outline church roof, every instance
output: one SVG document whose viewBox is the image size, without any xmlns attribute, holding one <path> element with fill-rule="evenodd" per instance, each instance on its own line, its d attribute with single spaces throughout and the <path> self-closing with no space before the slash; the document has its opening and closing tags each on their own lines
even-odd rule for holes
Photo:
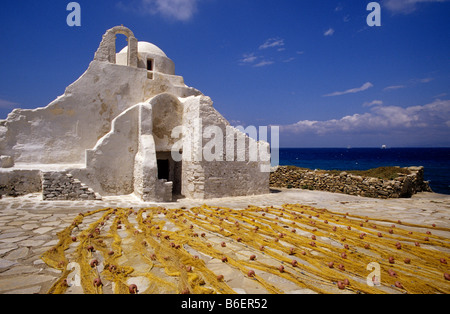
<svg viewBox="0 0 450 314">
<path fill-rule="evenodd" d="M 168 58 L 167 57 L 167 56 L 160 48 L 153 44 L 152 43 L 140 41 L 139 43 L 138 41 L 138 53 L 147 53 L 164 57 Z M 127 53 L 128 51 L 128 46 L 125 47 L 125 48 L 120 51 L 120 53 Z"/>
</svg>

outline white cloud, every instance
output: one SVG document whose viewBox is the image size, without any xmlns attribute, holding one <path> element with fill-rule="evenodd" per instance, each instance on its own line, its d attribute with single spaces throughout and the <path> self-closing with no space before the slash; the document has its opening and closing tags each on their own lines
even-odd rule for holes
<svg viewBox="0 0 450 314">
<path fill-rule="evenodd" d="M 197 5 L 199 0 L 136 0 L 132 2 L 124 4 L 125 3 L 121 1 L 116 5 L 120 8 L 126 11 L 130 11 L 142 14 L 159 15 L 171 20 L 184 21 L 190 20 L 197 11 Z"/>
<path fill-rule="evenodd" d="M 434 80 L 434 78 L 428 77 L 429 78 L 420 79 L 419 82 L 424 83 L 428 83 Z"/>
<path fill-rule="evenodd" d="M 396 85 L 388 86 L 383 89 L 383 91 L 388 91 L 406 88 L 406 87 L 410 87 L 420 83 L 425 84 L 430 82 L 434 80 L 434 78 L 432 77 L 427 77 L 422 79 L 413 78 L 415 79 L 410 79 L 407 83 L 407 85 Z"/>
<path fill-rule="evenodd" d="M 244 54 L 242 59 L 239 61 L 242 63 L 249 64 L 247 63 L 252 63 L 256 61 L 258 57 L 254 55 L 256 54 L 252 53 L 249 53 L 251 54 Z"/>
<path fill-rule="evenodd" d="M 261 50 L 277 47 L 282 47 L 285 45 L 284 40 L 285 39 L 275 38 L 271 38 L 267 40 L 265 40 L 267 41 L 258 48 Z M 279 49 L 278 51 L 280 51 Z"/>
<path fill-rule="evenodd" d="M 251 54 L 244 54 L 242 58 L 242 59 L 239 60 L 241 66 L 242 65 L 251 65 L 254 67 L 261 67 L 269 65 L 274 64 L 274 61 L 269 61 L 262 58 L 264 57 L 258 56 L 257 56 L 253 53 L 249 53 Z"/>
<path fill-rule="evenodd" d="M 262 60 L 262 61 L 254 65 L 254 67 L 261 67 L 274 64 L 274 62 L 272 61 Z"/>
<path fill-rule="evenodd" d="M 446 2 L 450 0 L 384 0 L 383 2 L 383 6 L 393 13 L 397 13 L 408 14 L 414 12 L 417 8 L 417 4 L 422 3 L 442 2 Z"/>
<path fill-rule="evenodd" d="M 239 60 L 239 64 L 242 65 L 250 65 L 256 68 L 259 68 L 268 65 L 274 64 L 276 62 L 266 60 L 261 57 L 262 56 L 257 56 L 253 53 L 249 53 L 243 55 L 241 60 Z"/>
<path fill-rule="evenodd" d="M 368 82 L 367 82 L 361 86 L 362 87 L 349 89 L 348 90 L 340 92 L 332 92 L 334 93 L 324 95 L 324 97 L 338 96 L 346 94 L 354 93 L 358 93 L 359 92 L 364 91 L 374 86 L 372 83 Z"/>
<path fill-rule="evenodd" d="M 239 60 L 241 65 L 251 65 L 254 67 L 262 67 L 270 65 L 276 62 L 269 60 L 266 56 L 262 55 L 258 55 L 255 53 L 247 53 Z M 259 46 L 258 50 L 264 50 L 272 48 L 276 49 L 277 52 L 282 52 L 286 50 L 284 40 L 280 38 L 268 38 L 263 44 Z M 288 62 L 293 61 L 293 58 L 283 60 L 283 62 Z M 260 52 L 261 54 L 264 52 Z"/>
<path fill-rule="evenodd" d="M 293 57 L 291 57 L 282 61 L 285 63 L 288 63 L 293 61 L 296 59 Z"/>
<path fill-rule="evenodd" d="M 335 30 L 332 28 L 328 29 L 328 30 L 324 32 L 324 36 L 332 36 L 334 34 Z"/>
<path fill-rule="evenodd" d="M 374 100 L 371 102 L 367 102 L 363 103 L 363 107 L 371 107 L 375 105 L 383 105 L 383 101 L 379 100 Z"/>
<path fill-rule="evenodd" d="M 394 131 L 403 131 L 406 135 L 415 130 L 423 133 L 428 131 L 432 136 L 434 130 L 438 130 L 448 134 L 450 131 L 450 100 L 443 101 L 437 100 L 432 103 L 422 106 L 413 106 L 405 108 L 397 106 L 386 106 L 378 105 L 371 107 L 370 112 L 362 114 L 356 114 L 343 117 L 340 119 L 335 119 L 323 121 L 317 121 L 303 120 L 291 125 L 281 126 L 280 130 L 290 132 L 296 134 L 310 134 L 323 135 L 330 134 L 335 135 L 341 133 L 361 134 L 366 133 L 371 133 L 387 135 Z"/>
<path fill-rule="evenodd" d="M 391 85 L 393 86 L 389 86 L 383 89 L 385 91 L 400 89 L 407 87 L 404 85 Z"/>
</svg>

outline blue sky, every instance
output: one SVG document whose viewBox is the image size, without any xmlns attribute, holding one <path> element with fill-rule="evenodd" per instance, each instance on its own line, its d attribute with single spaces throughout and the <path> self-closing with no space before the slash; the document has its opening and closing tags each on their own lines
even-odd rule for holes
<svg viewBox="0 0 450 314">
<path fill-rule="evenodd" d="M 106 30 L 120 24 L 131 28 L 138 40 L 155 43 L 175 62 L 177 74 L 183 76 L 187 85 L 197 88 L 212 98 L 216 109 L 235 125 L 281 126 L 281 147 L 377 147 L 384 144 L 391 147 L 414 146 L 450 146 L 450 0 L 381 0 L 381 27 L 369 27 L 366 22 L 368 1 L 356 0 L 134 0 L 103 0 L 77 1 L 81 6 L 81 27 L 70 27 L 66 24 L 68 0 L 3 0 L 0 9 L 0 119 L 4 119 L 13 108 L 33 108 L 45 106 L 58 96 L 86 70 Z M 119 36 L 118 50 L 125 46 L 125 37 Z"/>
</svg>

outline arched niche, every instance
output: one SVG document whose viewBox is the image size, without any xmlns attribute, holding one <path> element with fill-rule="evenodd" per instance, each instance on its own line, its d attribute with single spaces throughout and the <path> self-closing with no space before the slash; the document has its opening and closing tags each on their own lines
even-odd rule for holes
<svg viewBox="0 0 450 314">
<path fill-rule="evenodd" d="M 155 143 L 158 151 L 171 151 L 172 146 L 180 139 L 172 139 L 172 132 L 174 128 L 183 124 L 183 106 L 178 99 L 178 98 L 171 94 L 167 93 L 163 93 L 153 98 L 150 103 L 152 106 L 152 122 L 153 128 L 152 133 L 155 139 Z"/>
<path fill-rule="evenodd" d="M 150 103 L 152 106 L 152 133 L 155 143 L 157 170 L 158 180 L 164 179 L 173 183 L 172 195 L 180 196 L 182 193 L 182 170 L 183 164 L 181 160 L 174 160 L 172 154 L 172 150 L 180 139 L 176 139 L 172 138 L 172 131 L 183 124 L 183 106 L 176 96 L 165 93 L 154 97 Z"/>
<path fill-rule="evenodd" d="M 127 65 L 133 67 L 137 67 L 138 61 L 138 42 L 134 35 L 132 31 L 126 27 L 122 26 L 117 26 L 110 29 L 105 33 L 98 49 L 95 55 L 94 60 L 98 61 L 109 62 L 115 64 L 116 62 L 116 35 L 119 34 L 125 35 L 127 37 L 128 45 Z"/>
</svg>

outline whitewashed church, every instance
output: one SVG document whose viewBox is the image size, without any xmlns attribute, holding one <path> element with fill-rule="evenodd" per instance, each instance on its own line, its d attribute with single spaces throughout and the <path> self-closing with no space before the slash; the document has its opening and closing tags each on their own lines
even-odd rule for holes
<svg viewBox="0 0 450 314">
<path fill-rule="evenodd" d="M 185 85 L 183 77 L 175 75 L 175 65 L 160 48 L 148 42 L 138 42 L 132 31 L 125 27 L 118 25 L 105 33 L 93 60 L 84 74 L 66 89 L 64 94 L 45 107 L 32 110 L 15 109 L 0 124 L 0 195 L 18 195 L 41 192 L 44 200 L 100 199 L 104 196 L 134 194 L 143 201 L 166 202 L 182 197 L 193 199 L 204 199 L 269 193 L 270 148 L 266 141 L 257 142 L 231 126 L 227 120 L 214 109 L 212 100 L 198 90 Z M 206 145 L 216 157 L 213 161 L 202 158 L 192 158 L 192 152 L 201 152 Z M 116 54 L 116 34 L 126 35 L 129 45 Z M 269 158 L 250 158 L 249 146 L 269 154 Z M 203 132 L 212 126 L 222 131 L 205 137 Z M 210 141 L 219 135 L 224 137 L 214 143 L 224 146 L 211 145 Z M 246 146 L 232 145 L 243 139 Z M 181 126 L 183 131 L 174 136 L 174 131 Z M 192 135 L 194 129 L 199 133 Z"/>
</svg>

